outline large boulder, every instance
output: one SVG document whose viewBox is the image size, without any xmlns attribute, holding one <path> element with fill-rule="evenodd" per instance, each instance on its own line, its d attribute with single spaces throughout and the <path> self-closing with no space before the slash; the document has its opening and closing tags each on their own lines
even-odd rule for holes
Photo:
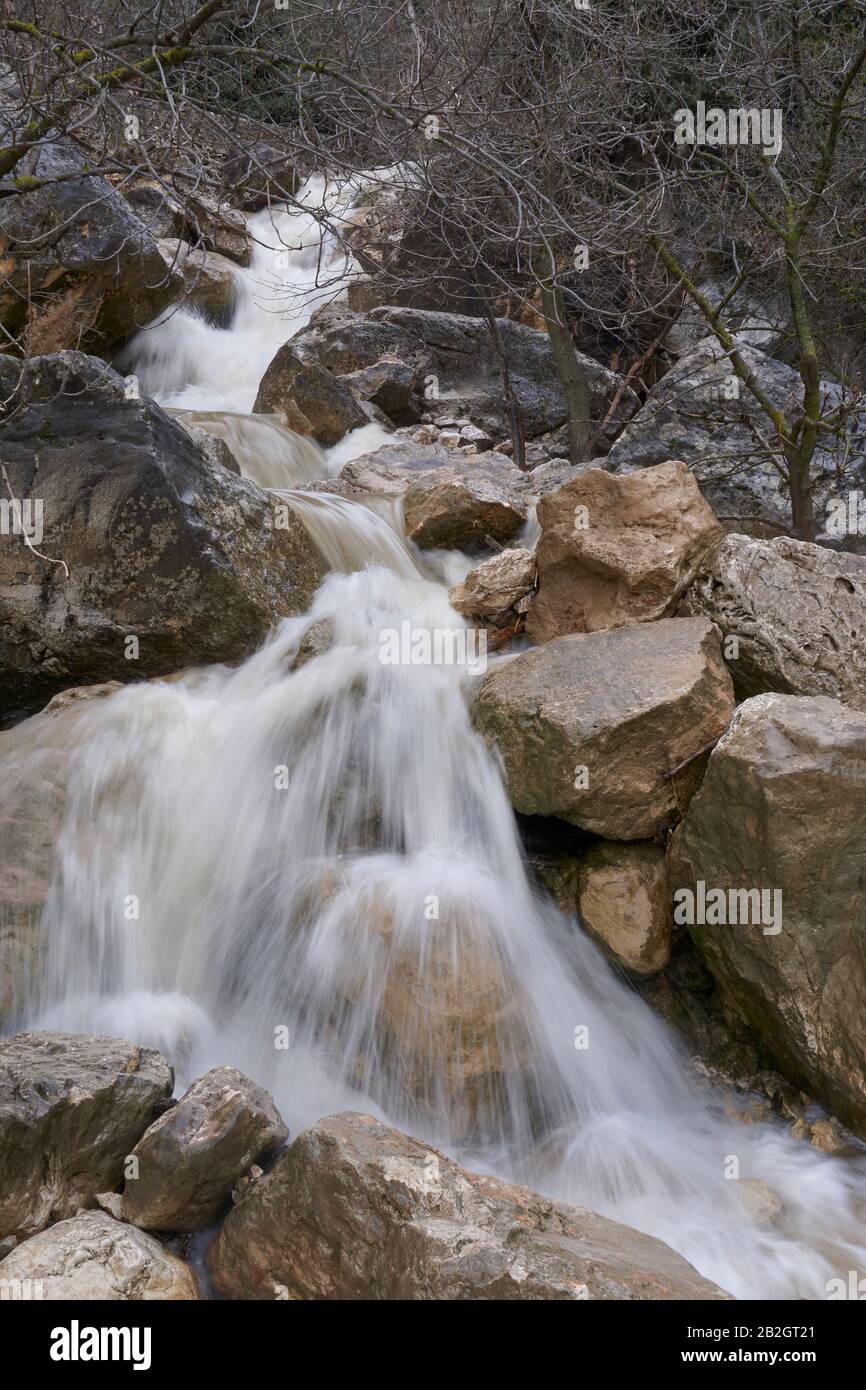
<svg viewBox="0 0 866 1390">
<path fill-rule="evenodd" d="M 255 413 L 283 413 L 289 426 L 301 435 L 310 435 L 325 447 L 335 445 L 352 429 L 367 424 L 367 416 L 352 392 L 324 368 L 314 363 L 304 363 L 295 351 L 290 341 L 281 347 L 269 365 L 261 381 L 253 409 Z"/>
<path fill-rule="evenodd" d="M 413 368 L 429 407 L 459 411 L 476 425 L 498 437 L 508 432 L 507 414 L 503 402 L 499 360 L 485 319 L 464 315 L 386 305 L 361 316 L 346 310 L 315 320 L 292 339 L 293 348 L 304 361 L 314 361 L 338 375 L 373 366 L 383 358 L 393 358 Z M 511 383 L 521 408 L 528 438 L 561 425 L 568 416 L 547 334 L 506 318 L 497 321 L 509 365 Z M 579 357 L 588 379 L 592 419 L 602 422 L 623 379 L 588 357 Z M 633 392 L 626 386 L 606 432 L 611 437 L 638 405 Z"/>
<path fill-rule="evenodd" d="M 789 1077 L 832 1108 L 861 1134 L 866 1134 L 866 930 L 863 917 L 863 827 L 866 822 L 866 716 L 826 697 L 761 694 L 742 704 L 710 759 L 706 777 L 670 847 L 669 879 L 674 895 L 674 920 L 687 926 L 716 978 Z"/>
<path fill-rule="evenodd" d="M 101 1211 L 92 1211 L 61 1221 L 17 1247 L 0 1264 L 0 1287 L 25 1285 L 34 1297 L 50 1301 L 195 1301 L 201 1297 L 195 1277 L 189 1266 L 170 1252 L 154 1237 L 121 1222 Z"/>
<path fill-rule="evenodd" d="M 760 443 L 773 431 L 765 413 L 745 386 L 735 385 L 730 361 L 715 339 L 705 339 L 679 359 L 675 366 L 654 386 L 640 410 L 631 419 L 609 453 L 606 467 L 617 473 L 648 467 L 673 458 L 686 460 L 696 476 L 704 496 L 727 529 L 767 538 L 786 533 L 793 524 L 787 483 Z M 752 346 L 741 347 L 742 357 L 775 408 L 793 421 L 801 408 L 802 382 L 795 370 Z M 854 485 L 863 476 L 863 419 L 851 426 L 849 454 L 849 478 Z M 833 443 L 829 433 L 821 433 L 813 462 L 813 476 L 816 480 L 829 468 L 829 477 L 834 473 L 829 451 Z M 816 517 L 821 521 L 829 485 L 826 481 L 816 487 Z M 837 405 L 839 388 L 828 382 L 821 388 L 828 408 Z"/>
<path fill-rule="evenodd" d="M 558 817 L 611 840 L 650 839 L 678 818 L 695 788 L 700 757 L 724 731 L 734 707 L 732 686 L 713 626 L 704 619 L 668 619 L 600 633 L 564 637 L 494 665 L 480 681 L 473 702 L 474 723 L 501 755 L 512 805 L 523 814 Z"/>
<path fill-rule="evenodd" d="M 578 883 L 578 902 L 582 924 L 612 961 L 630 974 L 640 978 L 654 975 L 666 965 L 671 953 L 672 915 L 664 851 L 660 846 L 649 843 L 629 844 L 603 842 L 589 851 L 580 864 Z"/>
<path fill-rule="evenodd" d="M 268 1094 L 235 1069 L 220 1066 L 194 1082 L 181 1099 L 147 1129 L 130 1154 L 136 1165 L 124 1186 L 120 1211 L 123 1220 L 147 1229 L 189 1232 L 200 1229 L 215 1220 L 236 1184 L 258 1158 L 285 1141 L 289 1134 Z"/>
<path fill-rule="evenodd" d="M 677 920 L 688 927 L 712 972 L 787 1073 L 862 1134 L 866 1134 L 866 927 L 863 915 L 863 828 L 866 823 L 866 716 L 828 698 L 761 693 L 741 705 L 710 759 L 704 782 L 670 845 L 669 875 Z M 721 903 L 709 899 L 715 889 L 723 890 Z"/>
<path fill-rule="evenodd" d="M 329 1117 L 302 1134 L 229 1215 L 208 1255 L 215 1287 L 226 1296 L 245 1299 L 342 1300 L 570 1300 L 720 1299 L 726 1296 L 663 1243 L 584 1209 L 557 1203 L 531 1190 L 465 1171 L 437 1151 L 367 1115 L 346 1113 Z"/>
<path fill-rule="evenodd" d="M 154 236 L 110 183 L 95 176 L 68 177 L 83 167 L 77 151 L 65 143 L 49 143 L 31 152 L 16 166 L 15 179 L 47 180 L 41 187 L 0 198 L 0 321 L 12 336 L 23 335 L 28 353 L 48 353 L 81 346 L 90 350 L 105 351 L 148 322 L 178 297 L 183 283 L 180 274 L 167 268 Z"/>
<path fill-rule="evenodd" d="M 866 558 L 786 538 L 767 541 L 731 534 L 706 554 L 695 583 L 686 595 L 685 606 L 689 614 L 705 616 L 717 624 L 725 638 L 725 653 L 738 690 L 747 696 L 767 691 L 796 694 L 829 696 L 860 710 L 866 710 Z"/>
<path fill-rule="evenodd" d="M 500 434 L 507 431 L 507 412 L 504 405 L 499 358 L 486 321 L 480 317 L 399 307 L 384 307 L 372 310 L 370 317 L 408 332 L 422 344 L 434 378 L 432 402 L 459 405 L 474 423 Z M 510 383 L 521 408 L 526 436 L 531 437 L 556 428 L 568 418 L 548 334 L 505 317 L 496 321 L 508 364 Z M 599 422 L 604 418 L 623 379 L 584 354 L 577 353 L 579 364 L 586 378 L 592 419 Z M 637 408 L 637 398 L 626 385 L 608 428 L 612 435 Z"/>
<path fill-rule="evenodd" d="M 442 547 L 473 550 L 484 547 L 488 539 L 500 545 L 512 540 L 528 519 L 527 503 L 521 489 L 523 477 L 507 457 L 494 452 L 470 459 L 442 446 L 431 446 L 405 441 L 386 446 L 345 464 L 339 477 L 351 490 L 391 498 L 402 498 L 406 535 L 422 548 Z"/>
<path fill-rule="evenodd" d="M 708 546 L 720 533 L 719 523 L 700 493 L 696 480 L 683 462 L 670 461 L 620 477 L 593 468 L 540 499 L 537 514 L 542 533 L 538 544 L 538 590 L 527 619 L 527 630 L 537 643 L 573 632 L 592 632 L 671 615 L 691 581 Z"/>
<path fill-rule="evenodd" d="M 0 387 L 6 411 L 0 421 L 0 450 L 11 496 L 32 502 L 31 519 L 41 514 L 45 528 L 29 546 L 20 533 L 0 536 L 0 700 L 13 710 L 30 708 L 65 686 L 168 673 L 193 663 L 238 660 L 253 651 L 277 619 L 305 611 L 321 578 L 323 565 L 299 519 L 276 505 L 252 483 L 205 459 L 184 430 L 149 399 L 131 396 L 122 378 L 103 362 L 80 353 L 63 353 L 24 362 L 0 357 Z"/>
<path fill-rule="evenodd" d="M 94 1206 L 97 1194 L 117 1188 L 122 1178 L 124 1161 L 155 1116 L 155 1109 L 171 1096 L 174 1079 L 172 1068 L 161 1054 L 116 1038 L 43 1032 L 24 1032 L 0 1041 L 0 1235 L 30 1236 L 50 1223 Z"/>
</svg>

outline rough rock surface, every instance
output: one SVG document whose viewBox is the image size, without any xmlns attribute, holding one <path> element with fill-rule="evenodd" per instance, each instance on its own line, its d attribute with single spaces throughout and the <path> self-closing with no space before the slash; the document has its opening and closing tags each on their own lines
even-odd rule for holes
<svg viewBox="0 0 866 1390">
<path fill-rule="evenodd" d="M 184 240 L 160 239 L 159 247 L 167 266 L 180 271 L 184 282 L 182 302 L 184 308 L 198 314 L 212 324 L 225 328 L 229 327 L 235 310 L 237 288 L 235 267 L 231 261 L 215 252 L 197 248 L 193 250 Z"/>
<path fill-rule="evenodd" d="M 173 1070 L 161 1054 L 117 1038 L 28 1031 L 0 1041 L 0 1235 L 30 1236 L 50 1223 L 95 1205 L 96 1194 L 115 1188 L 121 1180 L 124 1160 L 153 1119 L 155 1107 L 172 1095 Z"/>
<path fill-rule="evenodd" d="M 664 849 L 652 844 L 623 844 L 604 842 L 590 850 L 579 866 L 578 903 L 583 926 L 614 962 L 631 974 L 641 977 L 653 976 L 666 965 L 670 955 L 672 912 L 668 888 Z"/>
<path fill-rule="evenodd" d="M 463 413 L 474 424 L 500 438 L 507 431 L 499 367 L 486 322 L 480 317 L 385 305 L 362 315 L 335 306 L 335 312 L 314 320 L 292 340 L 292 346 L 305 361 L 314 361 L 338 376 L 372 366 L 384 358 L 395 359 L 413 368 L 429 407 Z M 566 410 L 547 334 L 507 318 L 498 321 L 509 362 L 512 386 L 521 405 L 527 436 L 532 437 L 563 424 Z M 592 419 L 599 421 L 605 416 L 622 379 L 586 356 L 581 360 L 589 380 Z M 636 397 L 627 387 L 610 428 L 616 429 L 637 407 Z"/>
<path fill-rule="evenodd" d="M 304 363 L 295 351 L 293 341 L 282 346 L 269 365 L 261 381 L 254 406 L 255 413 L 272 413 L 283 412 L 290 427 L 300 434 L 311 435 L 322 445 L 328 447 L 338 443 L 351 429 L 367 424 L 367 416 L 349 389 L 339 381 L 326 369 L 314 363 Z"/>
<path fill-rule="evenodd" d="M 253 650 L 278 618 L 305 611 L 322 575 L 322 563 L 299 519 L 282 514 L 256 485 L 206 461 L 183 429 L 148 398 L 128 399 L 124 380 L 102 361 L 76 352 L 20 361 L 0 356 L 0 388 L 7 412 L 0 422 L 0 449 L 13 496 L 42 502 L 44 535 L 37 547 L 48 559 L 38 557 L 20 534 L 0 537 L 0 698 L 10 710 L 30 708 L 65 686 L 169 673 L 190 664 L 239 659 Z M 138 638 L 138 659 L 129 659 L 129 636 Z"/>
<path fill-rule="evenodd" d="M 405 442 L 384 446 L 343 466 L 340 478 L 354 490 L 402 499 L 407 536 L 422 548 L 442 547 L 472 550 L 483 546 L 488 537 L 501 545 L 511 540 L 527 521 L 527 505 L 520 490 L 522 475 L 505 456 L 489 452 L 478 458 L 466 459 L 444 447 Z"/>
<path fill-rule="evenodd" d="M 501 754 L 512 805 L 523 814 L 558 817 L 610 839 L 649 839 L 678 816 L 694 789 L 699 755 L 724 731 L 733 709 L 733 691 L 713 626 L 705 620 L 666 619 L 654 624 L 639 624 L 608 632 L 561 638 L 497 664 L 481 679 L 472 705 L 475 724 Z M 684 764 L 682 777 L 671 775 Z"/>
<path fill-rule="evenodd" d="M 827 695 L 860 710 L 866 710 L 866 558 L 786 538 L 765 541 L 732 534 L 707 553 L 697 579 L 684 599 L 687 612 L 707 617 L 718 625 L 726 638 L 736 637 L 736 648 L 726 642 L 726 656 L 738 690 L 747 696 L 767 691 L 807 695 Z"/>
<path fill-rule="evenodd" d="M 537 549 L 538 590 L 527 619 L 527 630 L 538 643 L 573 632 L 593 632 L 671 615 L 689 585 L 709 544 L 721 533 L 717 520 L 701 495 L 693 475 L 683 462 L 671 461 L 619 477 L 598 469 L 586 471 L 558 491 L 544 495 L 537 506 L 541 535 Z"/>
<path fill-rule="evenodd" d="M 0 1263 L 0 1281 L 33 1281 L 39 1297 L 49 1301 L 146 1301 L 157 1300 L 192 1301 L 200 1298 L 197 1282 L 190 1267 L 166 1249 L 157 1239 L 100 1211 L 90 1211 L 58 1223 L 20 1245 Z"/>
<path fill-rule="evenodd" d="M 688 925 L 711 970 L 776 1057 L 782 1070 L 859 1132 L 866 1136 L 866 935 L 863 912 L 866 805 L 866 716 L 828 698 L 762 693 L 741 705 L 710 759 L 705 779 L 670 847 L 669 880 L 673 891 L 705 883 L 705 889 L 768 890 L 768 911 L 756 924 L 754 909 L 737 909 L 737 922 Z M 774 927 L 773 891 L 780 891 L 780 931 Z"/>
<path fill-rule="evenodd" d="M 341 379 L 341 384 L 348 388 L 359 400 L 370 402 L 381 410 L 396 426 L 406 426 L 418 422 L 424 410 L 424 403 L 417 393 L 417 376 L 410 366 L 395 360 L 383 359 L 373 365 L 344 375 Z"/>
<path fill-rule="evenodd" d="M 678 361 L 654 388 L 611 449 L 607 465 L 614 472 L 626 472 L 672 459 L 685 459 L 697 478 L 704 496 L 726 529 L 767 537 L 783 534 L 791 526 L 791 509 L 786 483 L 770 462 L 763 461 L 754 427 L 766 436 L 768 423 L 763 411 L 744 386 L 735 398 L 725 396 L 733 369 L 716 340 L 705 339 Z M 790 367 L 753 347 L 743 347 L 742 355 L 775 407 L 792 418 L 796 415 L 803 390 L 799 375 Z M 863 475 L 863 426 L 853 427 L 850 441 L 854 479 Z M 829 463 L 822 446 L 830 441 L 820 438 L 813 463 L 815 476 Z M 823 517 L 827 484 L 817 487 L 816 517 Z M 825 398 L 832 406 L 838 389 L 828 382 L 822 387 Z"/>
<path fill-rule="evenodd" d="M 14 175 L 50 180 L 44 187 L 21 195 L 0 198 L 0 254 L 3 264 L 3 284 L 0 288 L 0 321 L 14 336 L 26 329 L 27 350 L 35 355 L 71 348 L 106 349 L 151 320 L 178 296 L 183 279 L 168 271 L 154 236 L 110 183 L 99 177 L 66 178 L 82 166 L 80 156 L 72 143 L 58 142 L 38 146 L 17 164 Z"/>
<path fill-rule="evenodd" d="M 215 1285 L 223 1294 L 243 1299 L 504 1300 L 722 1299 L 725 1295 L 661 1242 L 583 1209 L 556 1203 L 530 1190 L 462 1170 L 438 1152 L 371 1117 L 349 1113 L 329 1117 L 302 1134 L 229 1215 L 208 1255 Z"/>
<path fill-rule="evenodd" d="M 120 1214 L 123 1220 L 151 1230 L 195 1231 L 213 1222 L 239 1179 L 261 1155 L 283 1142 L 289 1134 L 268 1094 L 235 1069 L 223 1067 L 212 1070 L 192 1084 L 180 1100 L 148 1128 L 131 1153 L 138 1162 L 138 1175 L 125 1181 Z"/>
<path fill-rule="evenodd" d="M 532 551 L 520 548 L 508 548 L 490 557 L 468 573 L 463 581 L 449 590 L 449 601 L 456 610 L 468 618 L 488 624 L 494 628 L 509 628 L 525 612 L 536 584 L 536 558 Z"/>
</svg>

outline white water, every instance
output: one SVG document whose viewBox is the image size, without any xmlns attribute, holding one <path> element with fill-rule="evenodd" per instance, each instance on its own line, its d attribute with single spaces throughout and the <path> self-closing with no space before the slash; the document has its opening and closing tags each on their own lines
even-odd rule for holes
<svg viewBox="0 0 866 1390">
<path fill-rule="evenodd" d="M 863 1267 L 863 1164 L 820 1156 L 773 1123 L 750 1127 L 725 1117 L 721 1101 L 694 1089 L 679 1046 L 659 1019 L 615 977 L 590 941 L 531 887 L 498 769 L 469 723 L 459 669 L 381 664 L 380 632 L 409 618 L 414 627 L 455 627 L 442 578 L 465 567 L 462 557 L 420 556 L 400 533 L 400 516 L 327 495 L 290 490 L 328 472 L 329 460 L 266 417 L 243 423 L 256 383 L 279 339 L 277 316 L 255 302 L 253 284 L 231 331 L 207 330 L 213 356 L 190 362 L 188 329 L 179 313 L 132 348 L 142 384 L 174 407 L 219 413 L 215 421 L 250 475 L 285 489 L 332 568 L 307 617 L 286 622 L 262 650 L 237 670 L 209 667 L 172 682 L 135 685 L 76 714 L 74 759 L 57 876 L 44 919 L 47 960 L 31 1023 L 120 1034 L 164 1049 L 186 1081 L 218 1063 L 236 1064 L 270 1089 L 293 1132 L 337 1108 L 369 1109 L 440 1144 L 473 1166 L 512 1175 L 662 1237 L 722 1286 L 744 1298 L 823 1297 L 826 1280 Z M 771 1231 L 752 1224 L 740 1184 L 724 1177 L 730 1155 L 739 1157 L 740 1179 L 761 1178 L 784 1200 L 784 1213 Z M 333 647 L 294 672 L 290 667 L 308 625 L 321 618 L 333 624 Z M 297 287 L 309 286 L 314 255 L 308 242 L 298 254 Z M 130 894 L 139 901 L 138 921 L 123 917 Z M 589 1049 L 573 1046 L 579 1026 L 589 1027 Z"/>
</svg>

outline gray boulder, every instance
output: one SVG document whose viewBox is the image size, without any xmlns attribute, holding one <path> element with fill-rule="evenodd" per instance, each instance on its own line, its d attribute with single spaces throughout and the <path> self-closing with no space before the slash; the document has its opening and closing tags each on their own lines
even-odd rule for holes
<svg viewBox="0 0 866 1390">
<path fill-rule="evenodd" d="M 42 508 L 44 535 L 29 547 L 21 533 L 0 536 L 0 699 L 12 710 L 30 708 L 65 686 L 170 673 L 189 664 L 237 660 L 253 651 L 277 619 L 305 611 L 322 575 L 322 562 L 300 521 L 248 481 L 205 459 L 184 430 L 147 397 L 130 398 L 123 379 L 103 362 L 76 352 L 20 361 L 0 357 L 0 386 L 7 411 L 0 421 L 0 449 L 12 496 Z"/>
<path fill-rule="evenodd" d="M 116 1038 L 44 1032 L 24 1032 L 0 1041 L 0 1236 L 28 1237 L 51 1223 L 94 1206 L 97 1194 L 117 1187 L 122 1179 L 124 1161 L 155 1116 L 156 1107 L 170 1098 L 174 1080 L 172 1067 L 159 1053 Z"/>
<path fill-rule="evenodd" d="M 807 695 L 827 695 L 860 710 L 866 710 L 866 558 L 786 538 L 765 541 L 734 534 L 710 550 L 684 602 L 687 613 L 711 619 L 723 633 L 726 658 L 738 690 L 745 696 L 768 691 Z"/>
</svg>

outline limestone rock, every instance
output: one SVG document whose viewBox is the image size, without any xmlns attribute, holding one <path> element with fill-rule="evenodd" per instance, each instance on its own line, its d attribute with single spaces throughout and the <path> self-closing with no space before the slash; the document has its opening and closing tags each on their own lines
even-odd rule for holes
<svg viewBox="0 0 866 1390">
<path fill-rule="evenodd" d="M 268 1094 L 235 1069 L 220 1066 L 197 1080 L 178 1101 L 147 1129 L 131 1153 L 138 1162 L 138 1176 L 126 1179 L 121 1209 L 122 1219 L 145 1229 L 189 1232 L 205 1227 L 216 1218 L 239 1179 L 261 1155 L 282 1143 L 289 1134 Z"/>
<path fill-rule="evenodd" d="M 725 643 L 728 664 L 737 687 L 745 696 L 770 691 L 795 694 L 829 696 L 862 711 L 866 710 L 866 558 L 786 538 L 767 541 L 731 534 L 706 555 L 697 579 L 685 598 L 686 611 L 715 621 L 726 639 L 736 638 L 736 646 Z"/>
<path fill-rule="evenodd" d="M 863 928 L 863 827 L 866 822 L 866 715 L 827 698 L 762 693 L 741 705 L 710 758 L 705 779 L 670 847 L 669 881 L 673 890 L 726 889 L 726 909 L 719 923 L 687 923 L 710 969 L 763 1040 L 786 1076 L 825 1104 L 861 1135 L 866 1134 L 866 935 Z M 730 922 L 727 904 L 733 892 L 742 894 L 732 902 L 736 921 Z M 766 913 L 756 895 L 766 891 Z M 693 918 L 699 914 L 695 895 Z"/>
<path fill-rule="evenodd" d="M 52 1221 L 71 1216 L 95 1204 L 96 1195 L 119 1186 L 125 1159 L 153 1119 L 155 1107 L 171 1095 L 174 1071 L 159 1053 L 116 1038 L 44 1032 L 24 1032 L 0 1041 L 0 1234 L 33 1235 Z"/>
<path fill-rule="evenodd" d="M 668 619 L 600 633 L 561 638 L 497 664 L 481 679 L 473 702 L 473 717 L 478 728 L 501 755 L 512 805 L 523 814 L 559 817 L 609 839 L 650 839 L 664 825 L 675 821 L 693 791 L 697 755 L 722 734 L 733 710 L 733 691 L 713 626 L 704 620 Z M 686 764 L 681 780 L 671 773 Z"/>
<path fill-rule="evenodd" d="M 694 477 L 683 462 L 670 461 L 619 477 L 596 468 L 582 473 L 556 492 L 542 496 L 537 509 L 542 534 L 538 545 L 538 590 L 527 619 L 527 630 L 537 643 L 572 632 L 592 632 L 671 615 L 694 576 L 705 550 L 721 532 L 715 517 L 701 495 Z"/>
<path fill-rule="evenodd" d="M 153 235 L 109 181 L 85 174 L 79 151 L 68 141 L 41 143 L 17 164 L 14 175 L 49 180 L 42 188 L 0 199 L 0 252 L 4 268 L 4 282 L 0 292 L 0 320 L 12 335 L 26 335 L 26 350 L 33 354 L 51 353 L 74 347 L 104 351 L 147 323 L 177 298 L 183 279 L 168 270 Z M 83 177 L 68 177 L 80 169 Z"/>
<path fill-rule="evenodd" d="M 189 664 L 237 660 L 254 650 L 278 618 L 305 611 L 322 576 L 322 562 L 305 529 L 292 512 L 286 521 L 259 487 L 204 459 L 185 431 L 149 398 L 128 399 L 125 383 L 105 362 L 74 352 L 21 361 L 0 356 L 0 386 L 9 411 L 0 422 L 0 448 L 13 496 L 41 502 L 44 533 L 36 555 L 21 535 L 0 536 L 0 699 L 10 711 L 30 709 L 65 686 L 170 673 Z M 128 659 L 126 638 L 138 638 L 138 659 Z"/>
<path fill-rule="evenodd" d="M 487 624 L 494 628 L 507 628 L 513 625 L 526 609 L 536 583 L 536 559 L 532 551 L 519 548 L 509 548 L 495 554 L 470 571 L 462 582 L 449 590 L 449 600 L 452 606 L 467 618 Z"/>
<path fill-rule="evenodd" d="M 672 908 L 668 889 L 664 849 L 652 844 L 621 844 L 604 842 L 591 850 L 581 862 L 578 893 L 580 915 L 584 927 L 601 946 L 607 956 L 626 971 L 639 977 L 653 976 L 665 966 L 670 955 Z"/>
<path fill-rule="evenodd" d="M 283 345 L 270 363 L 260 384 L 254 407 L 256 413 L 284 413 L 289 426 L 300 434 L 311 435 L 325 447 L 335 445 L 350 430 L 367 423 L 367 416 L 349 389 L 324 368 L 314 364 L 305 364 L 295 352 L 293 341 Z"/>
<path fill-rule="evenodd" d="M 229 1215 L 208 1256 L 215 1285 L 226 1296 L 246 1299 L 487 1300 L 536 1301 L 680 1299 L 716 1300 L 727 1297 L 660 1241 L 585 1210 L 554 1202 L 531 1190 L 465 1171 L 428 1146 L 366 1115 L 347 1113 L 326 1118 L 298 1137 L 267 1176 L 259 1180 Z"/>
<path fill-rule="evenodd" d="M 184 241 L 161 239 L 158 246 L 167 266 L 180 271 L 184 281 L 182 300 L 183 307 L 198 314 L 212 324 L 224 328 L 230 325 L 235 309 L 237 289 L 236 282 L 236 269 L 231 261 L 215 252 L 202 249 L 193 249 Z"/>
<path fill-rule="evenodd" d="M 100 1211 L 91 1211 L 58 1223 L 20 1245 L 0 1263 L 0 1281 L 31 1281 L 39 1296 L 47 1301 L 195 1301 L 201 1297 L 195 1277 L 189 1266 L 168 1251 L 157 1239 Z"/>
</svg>

